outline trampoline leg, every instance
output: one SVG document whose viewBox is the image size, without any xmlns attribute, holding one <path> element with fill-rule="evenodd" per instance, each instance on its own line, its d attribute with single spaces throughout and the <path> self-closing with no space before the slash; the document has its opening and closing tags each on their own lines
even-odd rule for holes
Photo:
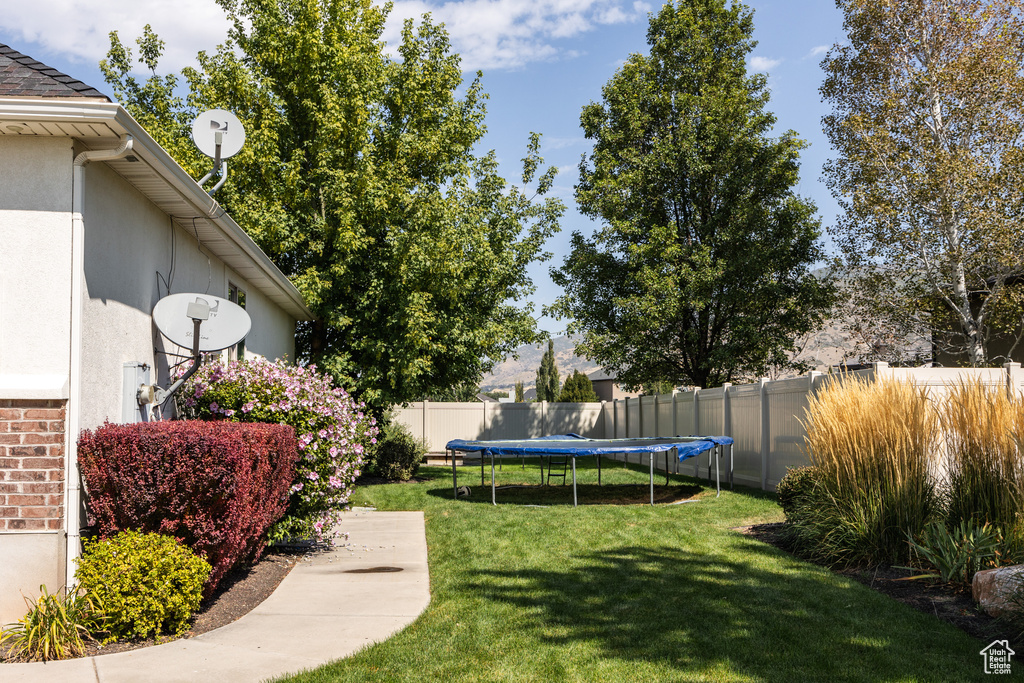
<svg viewBox="0 0 1024 683">
<path fill-rule="evenodd" d="M 452 452 L 452 464 L 453 486 L 453 499 L 457 499 L 458 495 L 457 490 L 457 478 L 455 458 L 455 454 Z M 446 458 L 447 458 L 449 451 L 446 450 Z"/>
<path fill-rule="evenodd" d="M 597 466 L 598 472 L 599 486 L 603 485 L 602 484 L 601 479 L 601 458 L 600 454 L 597 454 L 596 459 L 597 457 Z"/>
<path fill-rule="evenodd" d="M 480 460 L 481 466 L 481 487 L 485 486 L 485 474 L 483 457 L 483 453 L 481 451 L 481 456 Z M 492 459 L 492 465 L 493 463 L 493 453 L 491 457 Z"/>
<path fill-rule="evenodd" d="M 665 452 L 665 482 L 666 488 L 670 484 L 669 476 L 669 452 L 667 449 Z"/>
<path fill-rule="evenodd" d="M 575 457 L 572 457 L 572 465 L 573 487 L 573 493 L 574 507 L 578 506 L 577 492 L 576 469 L 576 464 Z"/>
<path fill-rule="evenodd" d="M 651 452 L 649 455 L 650 473 L 650 495 L 651 505 L 654 506 L 654 465 L 655 453 Z"/>
<path fill-rule="evenodd" d="M 494 455 L 492 452 L 491 457 L 491 477 L 492 499 L 492 505 L 496 505 L 495 488 L 495 472 L 494 459 Z"/>
<path fill-rule="evenodd" d="M 720 497 L 721 490 L 720 486 L 719 465 L 721 453 L 721 445 L 710 451 L 719 456 L 715 458 L 716 487 L 717 490 L 716 497 Z"/>
</svg>

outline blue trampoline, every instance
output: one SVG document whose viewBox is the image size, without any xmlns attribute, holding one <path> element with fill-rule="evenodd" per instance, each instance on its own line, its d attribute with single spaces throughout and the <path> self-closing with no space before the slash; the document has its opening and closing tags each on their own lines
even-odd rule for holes
<svg viewBox="0 0 1024 683">
<path fill-rule="evenodd" d="M 733 438 L 724 436 L 699 436 L 660 438 L 607 439 L 590 439 L 574 434 L 567 434 L 521 440 L 491 441 L 453 440 L 446 443 L 446 452 L 451 455 L 455 452 L 479 453 L 481 457 L 481 476 L 483 485 L 483 457 L 490 456 L 491 474 L 492 504 L 496 504 L 495 467 L 495 457 L 529 457 L 564 456 L 571 460 L 572 468 L 574 506 L 578 505 L 576 482 L 576 457 L 596 456 L 598 465 L 598 481 L 600 485 L 600 455 L 627 453 L 649 454 L 651 505 L 654 506 L 654 462 L 657 454 L 664 454 L 666 459 L 666 483 L 668 483 L 668 458 L 675 458 L 681 461 L 695 457 L 706 451 L 709 455 L 709 477 L 711 460 L 714 454 L 717 496 L 720 494 L 719 460 L 723 456 L 725 447 L 729 446 L 730 464 Z M 457 498 L 457 478 L 455 458 L 452 457 L 453 493 Z M 541 475 L 543 483 L 543 460 Z"/>
</svg>

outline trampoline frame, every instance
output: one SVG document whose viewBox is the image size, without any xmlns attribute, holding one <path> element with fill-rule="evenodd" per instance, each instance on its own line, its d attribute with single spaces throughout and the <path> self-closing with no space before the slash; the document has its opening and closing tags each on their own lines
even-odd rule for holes
<svg viewBox="0 0 1024 683">
<path fill-rule="evenodd" d="M 496 504 L 495 461 L 494 451 L 486 448 L 471 450 L 449 447 L 453 441 L 446 445 L 446 458 L 451 456 L 453 481 L 453 498 L 458 499 L 457 474 L 455 452 L 469 453 L 473 452 L 481 454 L 481 486 L 485 486 L 484 463 L 484 453 L 490 454 L 492 506 Z M 733 451 L 734 443 L 728 444 L 714 444 L 711 448 L 681 458 L 680 463 L 692 457 L 698 458 L 703 453 L 708 453 L 708 478 L 710 478 L 711 460 L 714 456 L 715 464 L 716 498 L 721 495 L 720 474 L 720 460 L 724 453 L 725 445 L 729 447 L 729 477 L 730 489 L 733 485 Z M 547 455 L 564 455 L 572 460 L 573 506 L 578 507 L 576 467 L 576 457 L 596 456 L 598 465 L 598 477 L 600 486 L 600 453 L 578 455 L 561 451 L 553 451 L 546 454 L 542 452 L 519 452 L 516 457 L 541 457 L 541 478 L 543 484 L 543 458 Z M 666 458 L 666 486 L 669 482 L 668 459 L 670 453 L 678 459 L 678 446 L 669 446 L 662 450 L 639 451 L 642 460 L 642 454 L 647 453 L 649 457 L 650 485 L 650 505 L 654 507 L 654 462 L 657 455 L 664 454 Z M 673 437 L 671 441 L 688 443 L 699 441 L 708 441 L 705 437 Z M 631 451 L 609 450 L 606 453 L 627 453 Z M 488 441 L 473 441 L 474 444 L 486 444 Z M 669 437 L 658 437 L 651 440 L 665 440 Z M 642 439 L 623 439 L 634 442 Z M 537 439 L 536 443 L 541 444 L 543 440 Z M 502 443 L 502 440 L 491 443 Z M 604 439 L 599 441 L 615 441 Z"/>
</svg>

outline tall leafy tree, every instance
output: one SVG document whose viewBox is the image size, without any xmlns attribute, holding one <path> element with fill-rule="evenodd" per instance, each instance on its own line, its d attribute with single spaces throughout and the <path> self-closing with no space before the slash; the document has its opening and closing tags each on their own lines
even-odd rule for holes
<svg viewBox="0 0 1024 683">
<path fill-rule="evenodd" d="M 537 374 L 536 387 L 537 401 L 557 401 L 560 393 L 560 382 L 555 357 L 553 340 L 549 339 L 547 349 L 543 355 Z"/>
<path fill-rule="evenodd" d="M 933 338 L 942 351 L 962 356 L 968 364 L 978 366 L 997 360 L 987 347 L 993 332 L 1013 331 L 1019 342 L 1024 300 L 1018 287 L 1010 286 L 1022 273 L 1024 246 L 1020 225 L 1024 195 L 1024 25 L 1019 2 L 1008 0 L 839 0 L 850 42 L 833 47 L 823 63 L 827 76 L 820 92 L 835 109 L 824 120 L 825 131 L 839 156 L 826 167 L 826 179 L 845 211 L 832 233 L 841 249 L 846 277 L 855 283 L 855 303 L 904 337 L 944 330 Z"/>
<path fill-rule="evenodd" d="M 522 381 L 517 381 L 515 384 L 515 390 L 514 401 L 517 403 L 524 403 L 524 385 Z"/>
<path fill-rule="evenodd" d="M 591 155 L 581 161 L 576 197 L 582 212 L 605 223 L 591 239 L 574 232 L 571 253 L 551 277 L 566 290 L 550 311 L 572 319 L 569 331 L 584 333 L 576 351 L 608 368 L 626 386 L 637 387 L 656 381 L 714 386 L 749 373 L 762 373 L 769 364 L 785 364 L 795 336 L 816 327 L 831 298 L 830 286 L 812 277 L 807 268 L 820 257 L 815 207 L 792 192 L 798 177 L 798 152 L 805 144 L 791 131 L 776 139 L 767 137 L 776 119 L 766 108 L 768 97 L 763 74 L 747 75 L 745 59 L 754 46 L 752 13 L 741 3 L 722 0 L 687 0 L 666 4 L 649 25 L 650 55 L 632 55 L 603 88 L 603 101 L 584 106 L 580 121 L 587 137 L 595 142 Z"/>
<path fill-rule="evenodd" d="M 110 53 L 102 66 L 117 95 L 194 176 L 206 173 L 209 164 L 183 142 L 192 116 L 204 108 L 221 107 L 235 112 L 247 128 L 247 147 L 231 161 L 230 179 L 217 198 L 300 289 L 317 320 L 298 329 L 299 352 L 376 405 L 399 403 L 475 380 L 497 359 L 538 337 L 530 307 L 521 303 L 533 289 L 525 266 L 544 257 L 543 242 L 556 230 L 563 207 L 557 199 L 541 197 L 550 189 L 555 169 L 540 174 L 539 135 L 530 139 L 520 187 L 511 186 L 499 175 L 494 153 L 477 156 L 473 149 L 484 134 L 484 98 L 479 77 L 466 85 L 444 29 L 425 16 L 418 25 L 406 21 L 395 57 L 388 54 L 381 39 L 388 10 L 368 0 L 217 0 L 232 22 L 228 43 L 198 57 L 200 67 L 182 72 L 190 90 L 184 101 L 174 95 L 174 78 L 155 76 L 162 43 L 149 29 L 139 42 L 141 59 L 155 73 L 143 84 L 130 76 L 132 54 L 113 33 Z"/>
</svg>

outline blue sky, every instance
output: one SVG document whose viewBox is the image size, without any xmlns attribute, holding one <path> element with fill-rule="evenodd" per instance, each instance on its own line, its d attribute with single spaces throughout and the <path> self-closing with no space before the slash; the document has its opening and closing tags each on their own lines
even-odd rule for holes
<svg viewBox="0 0 1024 683">
<path fill-rule="evenodd" d="M 561 293 L 548 277 L 548 269 L 565 258 L 572 230 L 590 233 L 597 225 L 576 211 L 573 196 L 580 158 L 591 147 L 579 127 L 579 112 L 586 103 L 600 100 L 602 87 L 631 53 L 646 52 L 648 12 L 658 12 L 659 3 L 628 0 L 464 0 L 460 1 L 404 0 L 396 1 L 386 36 L 390 44 L 397 44 L 401 19 L 431 12 L 435 20 L 445 22 L 469 78 L 476 69 L 483 70 L 483 87 L 489 94 L 486 137 L 480 150 L 495 149 L 507 179 L 517 180 L 530 131 L 542 133 L 542 151 L 547 164 L 560 167 L 554 190 L 568 206 L 561 232 L 547 243 L 554 259 L 529 270 L 538 289 L 533 298 L 536 316 Z M 168 45 L 163 64 L 164 72 L 190 64 L 199 49 L 211 49 L 226 36 L 227 25 L 214 0 L 135 0 L 129 3 L 111 3 L 106 0 L 34 0 L 8 4 L 0 15 L 0 41 L 107 93 L 97 64 L 108 48 L 107 33 L 115 29 L 129 45 L 148 22 Z M 777 132 L 793 129 L 811 145 L 803 154 L 798 193 L 816 203 L 824 227 L 834 222 L 838 207 L 821 180 L 822 166 L 830 156 L 830 148 L 821 130 L 821 118 L 828 111 L 817 92 L 823 76 L 819 64 L 829 46 L 844 40 L 841 14 L 831 0 L 757 0 L 747 3 L 754 11 L 756 48 L 749 59 L 750 70 L 767 72 L 772 97 L 769 107 L 777 116 Z M 555 335 L 565 329 L 565 322 L 542 318 L 540 326 Z"/>
</svg>

